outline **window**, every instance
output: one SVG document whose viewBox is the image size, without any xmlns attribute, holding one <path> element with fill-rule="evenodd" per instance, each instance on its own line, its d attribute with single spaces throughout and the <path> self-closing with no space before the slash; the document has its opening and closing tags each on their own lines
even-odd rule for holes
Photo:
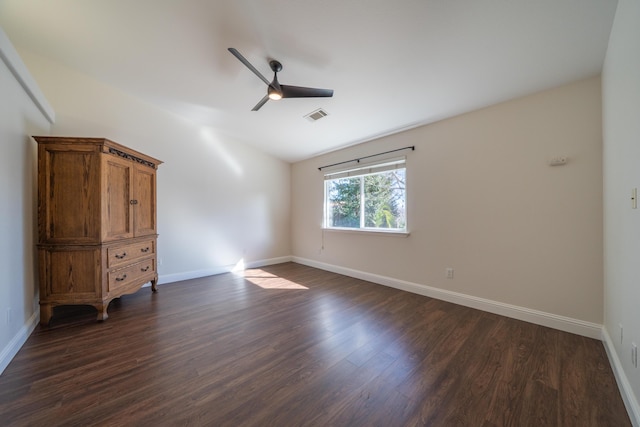
<svg viewBox="0 0 640 427">
<path fill-rule="evenodd" d="M 404 158 L 348 170 L 325 174 L 325 204 L 324 223 L 326 228 L 349 229 L 358 229 L 374 231 L 385 231 L 406 232 L 406 170 Z"/>
</svg>

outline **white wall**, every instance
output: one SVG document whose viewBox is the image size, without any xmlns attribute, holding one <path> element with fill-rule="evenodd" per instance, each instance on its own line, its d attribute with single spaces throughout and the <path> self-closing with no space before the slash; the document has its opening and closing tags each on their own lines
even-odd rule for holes
<svg viewBox="0 0 640 427">
<path fill-rule="evenodd" d="M 160 284 L 227 271 L 241 260 L 248 264 L 276 262 L 290 255 L 289 200 L 290 165 L 217 133 L 212 129 L 199 126 L 159 109 L 132 96 L 61 65 L 24 51 L 19 52 L 56 111 L 56 122 L 52 129 L 54 135 L 105 137 L 164 161 L 158 172 L 158 223 L 160 235 L 158 245 Z"/>
<path fill-rule="evenodd" d="M 304 263 L 337 269 L 348 274 L 365 272 L 380 282 L 420 291 L 419 285 L 431 287 L 426 294 L 457 297 L 451 300 L 530 320 L 526 315 L 540 315 L 586 326 L 580 333 L 599 336 L 603 318 L 601 122 L 600 78 L 585 80 L 297 163 L 292 166 L 292 243 L 294 259 Z M 407 153 L 407 188 L 409 237 L 322 231 L 323 178 L 319 166 L 415 144 L 417 150 Z M 569 164 L 554 167 L 548 166 L 548 159 L 559 155 L 569 156 Z M 455 268 L 454 279 L 445 279 L 446 267 Z"/>
<path fill-rule="evenodd" d="M 38 87 L 32 83 L 24 65 L 0 28 L 0 373 L 4 370 L 37 323 L 38 307 L 38 292 L 36 262 L 37 258 L 35 245 L 37 240 L 36 165 L 37 151 L 36 144 L 28 135 L 49 133 L 50 122 L 40 109 L 48 110 L 48 104 L 38 106 L 32 96 L 38 97 Z"/>
<path fill-rule="evenodd" d="M 631 344 L 635 343 L 640 346 L 640 209 L 631 209 L 631 188 L 640 188 L 640 0 L 619 0 L 603 71 L 603 122 L 604 148 L 603 152 L 604 188 L 604 307 L 605 315 L 604 322 L 608 347 L 621 383 L 626 389 L 627 406 L 635 416 L 636 425 L 640 425 L 640 369 L 631 365 Z M 621 341 L 619 324 L 623 324 L 624 334 Z"/>
</svg>

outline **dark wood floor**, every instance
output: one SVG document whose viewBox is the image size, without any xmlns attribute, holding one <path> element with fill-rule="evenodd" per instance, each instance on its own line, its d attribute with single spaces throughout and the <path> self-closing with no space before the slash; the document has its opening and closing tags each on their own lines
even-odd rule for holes
<svg viewBox="0 0 640 427">
<path fill-rule="evenodd" d="M 630 424 L 601 342 L 291 263 L 247 271 L 244 277 L 228 274 L 161 286 L 155 295 L 147 288 L 110 304 L 108 321 L 96 323 L 93 309 L 58 310 L 49 328 L 38 327 L 0 378 L 0 424 L 14 426 L 121 426 L 422 426 L 626 426 Z"/>
</svg>

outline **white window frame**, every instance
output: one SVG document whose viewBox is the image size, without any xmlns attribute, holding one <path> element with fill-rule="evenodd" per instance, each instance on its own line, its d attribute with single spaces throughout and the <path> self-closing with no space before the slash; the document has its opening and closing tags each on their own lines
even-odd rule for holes
<svg viewBox="0 0 640 427">
<path fill-rule="evenodd" d="M 323 229 L 330 231 L 350 232 L 361 233 L 378 233 L 390 235 L 400 235 L 405 236 L 409 235 L 408 227 L 409 227 L 407 208 L 407 174 L 406 157 L 401 157 L 397 158 L 385 159 L 374 163 L 358 164 L 357 166 L 326 171 L 324 175 L 323 210 Z M 364 227 L 365 215 L 365 206 L 364 199 L 365 195 L 364 186 L 364 179 L 360 180 L 361 189 L 360 212 L 360 227 L 338 227 L 330 226 L 329 222 L 330 214 L 330 207 L 328 201 L 328 182 L 340 178 L 353 178 L 376 174 L 397 169 L 405 169 L 405 175 L 404 204 L 405 210 L 405 228 L 386 228 Z"/>
</svg>

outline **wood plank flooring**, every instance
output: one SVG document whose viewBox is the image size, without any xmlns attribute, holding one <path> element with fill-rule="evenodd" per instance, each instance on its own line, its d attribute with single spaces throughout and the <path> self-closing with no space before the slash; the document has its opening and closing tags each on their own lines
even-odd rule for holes
<svg viewBox="0 0 640 427">
<path fill-rule="evenodd" d="M 107 322 L 95 322 L 95 309 L 56 310 L 50 328 L 38 327 L 0 378 L 0 425 L 15 426 L 394 426 L 631 426 L 601 342 L 296 264 L 288 263 L 247 271 L 244 276 L 226 274 L 161 286 L 155 295 L 147 288 L 111 303 Z"/>
</svg>

